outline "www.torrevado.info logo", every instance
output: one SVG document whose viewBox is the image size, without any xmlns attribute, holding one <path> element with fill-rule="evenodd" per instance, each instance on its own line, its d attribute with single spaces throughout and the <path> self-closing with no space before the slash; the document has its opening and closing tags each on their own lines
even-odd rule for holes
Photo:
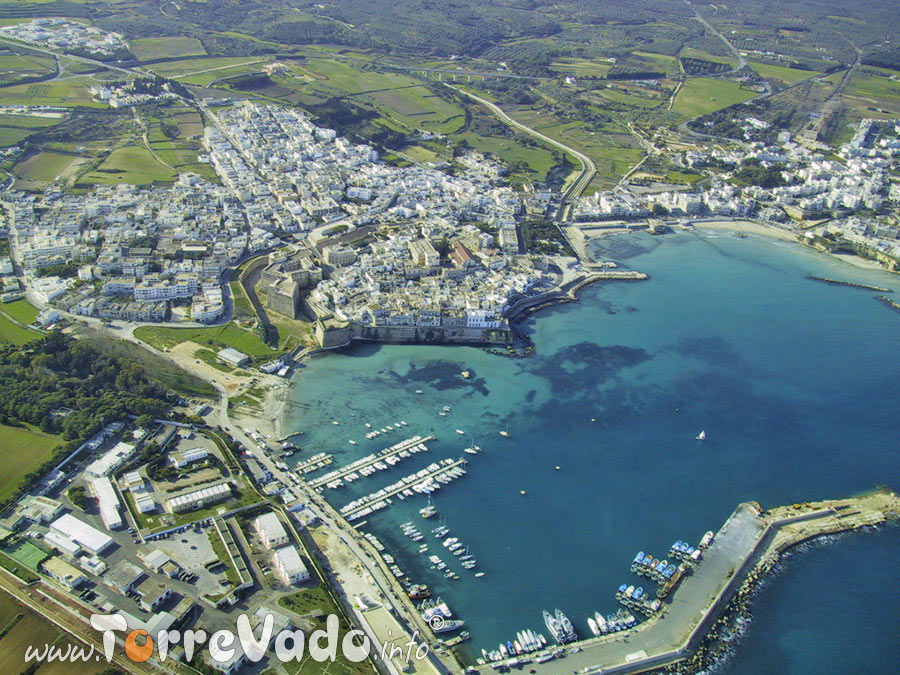
<svg viewBox="0 0 900 675">
<path fill-rule="evenodd" d="M 142 663 L 154 658 L 161 663 L 167 659 L 171 648 L 178 645 L 184 647 L 184 660 L 190 662 L 198 650 L 206 648 L 211 659 L 220 663 L 228 663 L 234 659 L 238 646 L 249 662 L 259 662 L 273 647 L 275 656 L 282 662 L 302 661 L 307 650 L 311 659 L 318 662 L 336 661 L 339 644 L 344 658 L 352 662 L 360 662 L 370 657 L 408 662 L 428 657 L 428 644 L 416 642 L 418 631 L 407 641 L 398 646 L 388 638 L 373 655 L 371 641 L 363 631 L 355 629 L 347 631 L 339 640 L 339 618 L 334 614 L 327 616 L 325 628 L 312 631 L 308 637 L 303 630 L 283 630 L 273 637 L 274 615 L 267 614 L 259 627 L 258 636 L 254 635 L 249 617 L 243 614 L 236 620 L 237 638 L 232 630 L 218 630 L 209 635 L 203 630 L 162 630 L 152 637 L 146 630 L 138 629 L 129 631 L 124 617 L 120 614 L 92 614 L 90 621 L 93 628 L 102 632 L 103 654 L 95 653 L 94 647 L 68 644 L 64 647 L 46 644 L 41 647 L 26 646 L 25 662 L 64 662 L 113 661 L 117 634 L 124 634 L 124 654 L 131 662 Z"/>
</svg>

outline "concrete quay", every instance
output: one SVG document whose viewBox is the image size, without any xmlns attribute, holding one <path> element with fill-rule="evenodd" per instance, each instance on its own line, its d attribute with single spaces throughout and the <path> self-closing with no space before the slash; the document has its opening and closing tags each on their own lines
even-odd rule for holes
<svg viewBox="0 0 900 675">
<path fill-rule="evenodd" d="M 765 510 L 757 502 L 740 504 L 718 532 L 699 565 L 684 580 L 663 606 L 659 614 L 629 630 L 568 645 L 561 664 L 558 658 L 545 663 L 528 662 L 525 667 L 537 673 L 555 674 L 563 671 L 590 674 L 639 673 L 674 665 L 692 657 L 718 618 L 726 611 L 730 601 L 747 583 L 752 584 L 773 567 L 784 551 L 810 539 L 875 525 L 900 518 L 900 497 L 890 490 L 880 490 L 852 498 L 791 505 Z M 489 673 L 489 666 L 481 666 L 475 670 Z M 495 669 L 501 664 L 490 664 Z"/>
</svg>

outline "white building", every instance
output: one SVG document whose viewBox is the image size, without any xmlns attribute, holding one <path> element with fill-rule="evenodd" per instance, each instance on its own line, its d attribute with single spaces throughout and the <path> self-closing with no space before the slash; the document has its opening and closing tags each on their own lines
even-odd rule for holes
<svg viewBox="0 0 900 675">
<path fill-rule="evenodd" d="M 81 546 L 63 533 L 52 530 L 48 530 L 44 535 L 44 541 L 52 547 L 57 549 L 73 558 L 77 556 L 82 551 Z"/>
<path fill-rule="evenodd" d="M 51 524 L 49 528 L 71 539 L 87 551 L 94 554 L 101 554 L 111 546 L 113 541 L 109 536 L 76 518 L 71 514 L 65 514 Z"/>
<path fill-rule="evenodd" d="M 280 520 L 274 512 L 268 512 L 258 517 L 254 522 L 255 527 L 264 545 L 268 549 L 277 548 L 288 544 L 288 536 Z"/>
<path fill-rule="evenodd" d="M 118 529 L 123 526 L 123 522 L 120 512 L 120 500 L 109 478 L 104 476 L 97 478 L 90 483 L 91 490 L 97 498 L 101 519 L 106 527 L 111 530 Z"/>
<path fill-rule="evenodd" d="M 179 450 L 169 454 L 168 459 L 169 464 L 174 467 L 180 469 L 194 462 L 205 459 L 209 454 L 206 448 L 198 447 L 186 450 Z"/>
<path fill-rule="evenodd" d="M 217 358 L 225 363 L 234 367 L 240 367 L 245 365 L 250 362 L 250 357 L 234 348 L 229 347 L 219 351 L 217 354 Z"/>
<path fill-rule="evenodd" d="M 274 550 L 274 562 L 279 575 L 284 583 L 288 585 L 293 585 L 302 583 L 310 579 L 310 574 L 300 557 L 299 553 L 295 547 L 289 545 Z"/>
<path fill-rule="evenodd" d="M 227 481 L 219 484 L 207 487 L 168 499 L 166 503 L 169 511 L 177 513 L 194 510 L 222 501 L 230 497 L 231 493 L 231 486 Z"/>
<path fill-rule="evenodd" d="M 98 477 L 107 476 L 118 468 L 123 464 L 131 457 L 135 450 L 135 446 L 123 442 L 119 442 L 102 456 L 87 465 L 85 472 L 90 476 Z"/>
</svg>

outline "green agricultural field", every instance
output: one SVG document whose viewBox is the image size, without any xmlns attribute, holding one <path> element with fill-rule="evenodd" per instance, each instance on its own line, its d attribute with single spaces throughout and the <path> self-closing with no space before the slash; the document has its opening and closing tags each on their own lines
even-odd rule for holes
<svg viewBox="0 0 900 675">
<path fill-rule="evenodd" d="M 12 495 L 27 474 L 37 469 L 45 462 L 52 458 L 54 452 L 61 443 L 59 438 L 42 432 L 22 427 L 0 425 L 0 457 L 5 461 L 0 461 L 0 501 L 5 500 Z"/>
<path fill-rule="evenodd" d="M 444 158 L 432 149 L 421 145 L 415 145 L 404 148 L 403 153 L 405 155 L 416 161 L 424 163 L 437 163 L 445 160 Z"/>
<path fill-rule="evenodd" d="M 470 132 L 454 135 L 455 139 L 465 140 L 469 145 L 481 152 L 492 154 L 509 167 L 514 179 L 517 174 L 521 180 L 531 179 L 538 180 L 544 180 L 555 161 L 551 151 L 539 145 L 524 145 L 515 138 L 488 136 L 483 136 Z"/>
<path fill-rule="evenodd" d="M 89 76 L 68 79 L 10 86 L 0 89 L 0 105 L 13 104 L 41 105 L 65 107 L 74 107 L 81 106 L 85 107 L 108 108 L 107 104 L 94 100 L 88 89 L 95 81 Z"/>
<path fill-rule="evenodd" d="M 425 86 L 412 83 L 397 88 L 368 93 L 365 97 L 373 101 L 380 110 L 412 129 L 423 128 L 432 132 L 444 134 L 452 133 L 460 129 L 466 121 L 463 110 L 455 104 L 433 93 Z"/>
<path fill-rule="evenodd" d="M 19 127 L 29 129 L 41 128 L 55 125 L 60 123 L 63 119 L 56 117 L 35 116 L 27 115 L 4 115 L 0 114 L 0 125 L 11 127 Z"/>
<path fill-rule="evenodd" d="M 43 645 L 48 643 L 57 645 L 65 654 L 68 643 L 76 646 L 82 643 L 59 630 L 53 625 L 27 608 L 18 604 L 7 593 L 0 593 L 0 628 L 3 632 L 3 636 L 0 640 L 0 672 L 13 673 L 22 672 L 26 646 L 34 646 L 43 649 Z M 92 661 L 58 662 L 42 664 L 38 671 L 42 675 L 95 675 L 103 670 L 97 663 Z"/>
<path fill-rule="evenodd" d="M 788 67 L 784 66 L 752 61 L 748 64 L 764 78 L 769 79 L 777 80 L 787 84 L 792 84 L 810 78 L 820 73 L 813 71 Z"/>
<path fill-rule="evenodd" d="M 128 145 L 115 150 L 96 168 L 81 177 L 77 185 L 130 183 L 139 185 L 148 184 L 156 181 L 171 182 L 176 178 L 176 174 L 168 168 L 156 160 L 150 152 L 142 145 Z"/>
<path fill-rule="evenodd" d="M 588 155 L 596 164 L 598 182 L 605 185 L 612 185 L 635 164 L 640 160 L 642 153 L 635 140 L 629 135 L 612 131 L 602 131 L 592 132 L 585 128 L 582 121 L 564 121 L 539 109 L 519 109 L 509 114 L 516 120 L 546 135 Z M 570 161 L 577 167 L 578 163 L 573 157 Z"/>
<path fill-rule="evenodd" d="M 611 88 L 605 88 L 596 92 L 601 96 L 609 100 L 632 106 L 644 108 L 651 108 L 656 107 L 663 103 L 665 99 L 652 99 L 633 95 Z"/>
<path fill-rule="evenodd" d="M 584 59 L 566 59 L 568 60 L 555 62 L 551 64 L 551 68 L 561 73 L 575 77 L 596 77 L 601 78 L 605 76 L 613 66 L 609 63 L 592 61 Z"/>
<path fill-rule="evenodd" d="M 731 80 L 712 78 L 693 78 L 687 80 L 682 87 L 673 106 L 674 111 L 688 118 L 693 118 L 713 112 L 747 100 L 756 95 L 753 91 L 741 88 L 740 84 Z"/>
<path fill-rule="evenodd" d="M 187 341 L 193 342 L 200 345 L 218 348 L 232 347 L 252 357 L 264 357 L 277 353 L 265 344 L 255 333 L 243 329 L 231 322 L 222 326 L 203 328 L 175 328 L 156 326 L 143 326 L 135 329 L 134 336 L 160 350 L 165 350 Z"/>
<path fill-rule="evenodd" d="M 82 157 L 51 152 L 40 152 L 17 164 L 13 170 L 16 175 L 24 179 L 40 182 L 53 182 L 59 177 L 63 177 L 70 173 L 74 166 L 85 161 Z"/>
<path fill-rule="evenodd" d="M 16 145 L 26 138 L 34 133 L 33 131 L 16 127 L 0 126 L 0 147 L 7 147 Z"/>
<path fill-rule="evenodd" d="M 368 71 L 362 71 L 339 59 L 316 57 L 307 59 L 304 69 L 324 79 L 324 84 L 348 93 L 358 93 L 397 88 L 409 84 L 411 78 L 399 74 Z"/>
<path fill-rule="evenodd" d="M 223 85 L 227 84 L 226 79 L 248 74 L 253 73 L 259 73 L 266 62 L 251 62 L 251 63 L 228 66 L 199 73 L 180 76 L 176 79 L 187 85 L 200 86 L 205 87 L 217 82 Z"/>
<path fill-rule="evenodd" d="M 200 41 L 194 38 L 186 37 L 165 37 L 163 38 L 142 38 L 134 40 L 129 43 L 129 49 L 139 61 L 146 61 L 155 59 L 201 55 L 207 55 Z"/>
<path fill-rule="evenodd" d="M 675 76 L 679 74 L 680 70 L 678 64 L 678 60 L 673 56 L 649 52 L 639 51 L 634 51 L 632 54 L 652 63 L 666 72 L 667 76 Z"/>
<path fill-rule="evenodd" d="M 20 81 L 23 77 L 30 77 L 50 75 L 54 72 L 55 66 L 52 58 L 6 53 L 8 54 L 0 54 L 0 83 Z"/>
<path fill-rule="evenodd" d="M 265 63 L 272 59 L 269 57 L 213 57 L 202 59 L 195 59 L 158 63 L 147 67 L 151 70 L 163 76 L 178 79 L 206 72 L 213 73 L 223 71 L 229 68 L 250 63 L 259 63 L 258 69 Z M 212 77 L 213 80 L 224 75 L 219 74 Z"/>
<path fill-rule="evenodd" d="M 865 109 L 871 107 L 880 108 L 896 114 L 900 114 L 900 81 L 893 80 L 868 73 L 864 72 L 854 72 L 848 85 L 844 91 L 843 99 L 849 99 L 858 108 Z"/>
<path fill-rule="evenodd" d="M 705 51 L 688 46 L 684 46 L 679 54 L 680 57 L 685 58 L 690 58 L 725 64 L 736 65 L 737 63 L 735 59 L 728 57 L 720 56 L 711 54 Z"/>
</svg>

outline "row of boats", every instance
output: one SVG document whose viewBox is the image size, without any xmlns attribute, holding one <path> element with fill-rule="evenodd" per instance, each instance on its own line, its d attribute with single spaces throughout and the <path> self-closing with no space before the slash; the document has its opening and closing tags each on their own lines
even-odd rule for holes
<svg viewBox="0 0 900 675">
<path fill-rule="evenodd" d="M 380 451 L 360 458 L 343 467 L 338 468 L 309 481 L 310 485 L 320 492 L 323 486 L 332 489 L 340 487 L 344 484 L 343 480 L 352 482 L 362 476 L 369 476 L 379 471 L 384 470 L 415 454 L 429 450 L 423 443 L 432 438 L 415 435 Z"/>
<path fill-rule="evenodd" d="M 370 462 L 357 470 L 346 473 L 341 477 L 326 483 L 325 487 L 331 489 L 336 489 L 353 482 L 361 478 L 368 477 L 380 471 L 383 471 L 396 465 L 413 454 L 428 451 L 427 445 L 420 443 L 398 453 L 387 456 L 380 460 L 372 461 L 373 457 L 363 458 Z"/>
<path fill-rule="evenodd" d="M 587 618 L 588 626 L 595 637 L 614 632 L 623 631 L 633 626 L 637 623 L 637 619 L 631 613 L 626 610 L 620 609 L 615 614 L 610 614 L 605 617 L 599 612 L 595 612 L 594 616 Z"/>
<path fill-rule="evenodd" d="M 318 452 L 294 467 L 294 471 L 301 476 L 314 472 L 329 465 L 333 462 L 333 455 L 325 452 Z"/>
<path fill-rule="evenodd" d="M 392 505 L 392 496 L 402 500 L 417 494 L 431 494 L 437 491 L 443 486 L 465 475 L 464 461 L 447 458 L 431 464 L 427 467 L 377 491 L 359 498 L 340 508 L 340 513 L 349 523 Z"/>
<path fill-rule="evenodd" d="M 406 421 L 395 422 L 395 425 L 388 425 L 380 429 L 372 429 L 372 425 L 369 423 L 365 424 L 366 428 L 371 430 L 365 434 L 366 439 L 371 440 L 380 436 L 402 428 L 408 426 Z M 352 440 L 350 444 L 355 444 Z"/>
<path fill-rule="evenodd" d="M 544 622 L 548 630 L 558 644 L 562 645 L 577 640 L 577 634 L 571 621 L 559 608 L 555 608 L 554 614 L 544 610 L 543 615 Z"/>
<path fill-rule="evenodd" d="M 666 560 L 660 560 L 641 551 L 635 557 L 631 566 L 631 572 L 643 576 L 647 577 L 659 583 L 664 583 L 671 580 L 675 574 L 677 567 Z"/>
<path fill-rule="evenodd" d="M 647 616 L 651 616 L 661 608 L 662 601 L 660 597 L 655 598 L 649 593 L 644 591 L 643 587 L 631 585 L 621 584 L 616 593 L 616 599 L 627 607 Z"/>
<path fill-rule="evenodd" d="M 481 661 L 484 663 L 504 660 L 512 656 L 520 655 L 537 651 L 547 646 L 547 640 L 543 634 L 537 634 L 533 630 L 527 629 L 516 632 L 515 640 L 510 640 L 505 643 L 501 642 L 496 650 L 488 651 L 484 649 L 481 650 L 482 657 Z"/>
<path fill-rule="evenodd" d="M 461 619 L 455 619 L 447 604 L 439 598 L 434 601 L 424 601 L 420 607 L 423 620 L 427 622 L 432 631 L 437 634 L 455 631 L 461 628 L 466 623 Z"/>
</svg>

